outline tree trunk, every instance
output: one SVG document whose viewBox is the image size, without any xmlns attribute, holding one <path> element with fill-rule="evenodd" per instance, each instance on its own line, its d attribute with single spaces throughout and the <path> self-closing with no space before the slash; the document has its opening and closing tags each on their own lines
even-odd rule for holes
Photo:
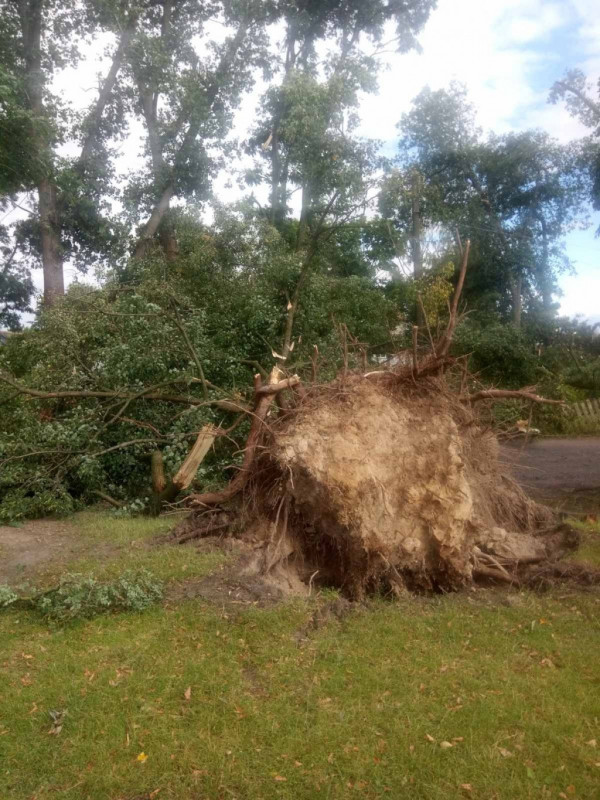
<svg viewBox="0 0 600 800">
<path fill-rule="evenodd" d="M 64 294 L 64 282 L 60 227 L 56 186 L 52 177 L 52 152 L 47 130 L 46 120 L 47 116 L 43 101 L 43 95 L 45 80 L 42 65 L 41 40 L 42 30 L 43 0 L 32 0 L 18 4 L 25 61 L 25 75 L 30 109 L 35 117 L 31 137 L 39 170 L 39 177 L 37 181 L 41 255 L 44 279 L 44 303 L 51 306 L 57 298 Z"/>
<path fill-rule="evenodd" d="M 309 230 L 312 208 L 312 193 L 310 185 L 306 182 L 302 187 L 302 201 L 301 210 L 296 243 L 296 250 L 299 251 L 305 246 Z"/>
<path fill-rule="evenodd" d="M 153 210 L 150 218 L 146 224 L 135 248 L 135 258 L 142 258 L 148 253 L 154 237 L 162 221 L 170 206 L 170 201 L 174 193 L 174 185 L 170 182 L 164 189 L 158 202 Z"/>
<path fill-rule="evenodd" d="M 112 92 L 115 86 L 123 61 L 136 29 L 138 18 L 137 13 L 132 13 L 122 34 L 112 60 L 110 69 L 103 82 L 96 102 L 90 111 L 85 121 L 84 126 L 85 131 L 78 163 L 81 168 L 85 169 L 87 163 L 92 156 L 97 142 L 98 134 L 104 110 L 109 101 Z"/>
<path fill-rule="evenodd" d="M 540 280 L 543 306 L 544 310 L 548 315 L 552 313 L 553 296 L 552 278 L 550 262 L 547 225 L 543 215 L 540 215 L 540 220 L 542 232 L 543 247 L 542 254 L 542 260 Z"/>
<path fill-rule="evenodd" d="M 512 301 L 512 321 L 514 326 L 518 329 L 521 327 L 522 307 L 522 275 L 514 276 L 511 283 Z"/>
<path fill-rule="evenodd" d="M 421 277 L 423 272 L 423 266 L 421 242 L 422 232 L 421 201 L 421 184 L 420 177 L 416 169 L 413 173 L 411 181 L 411 192 L 412 206 L 411 210 L 412 222 L 412 226 L 410 242 L 413 267 L 414 278 L 417 279 Z"/>
<path fill-rule="evenodd" d="M 411 253 L 413 265 L 413 275 L 416 280 L 422 277 L 423 271 L 423 264 L 421 243 L 422 229 L 421 204 L 421 180 L 418 172 L 414 170 L 411 180 L 411 211 L 412 227 L 410 241 Z M 425 320 L 421 304 L 417 302 L 416 311 L 417 326 L 421 327 L 425 324 Z"/>
<path fill-rule="evenodd" d="M 38 187 L 39 199 L 39 217 L 44 286 L 44 305 L 49 306 L 53 305 L 56 299 L 64 295 L 64 284 L 63 261 L 56 186 L 50 178 L 44 178 L 39 181 Z"/>
</svg>

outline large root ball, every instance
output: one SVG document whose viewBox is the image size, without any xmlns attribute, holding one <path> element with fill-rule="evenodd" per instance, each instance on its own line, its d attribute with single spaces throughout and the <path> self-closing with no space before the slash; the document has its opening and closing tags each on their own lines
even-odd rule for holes
<svg viewBox="0 0 600 800">
<path fill-rule="evenodd" d="M 470 559 L 475 532 L 473 521 L 473 496 L 467 479 L 460 432 L 450 414 L 430 401 L 399 402 L 365 380 L 339 395 L 307 405 L 286 429 L 278 431 L 273 454 L 287 480 L 286 490 L 292 494 L 296 512 L 305 525 L 306 545 L 329 552 L 329 558 L 320 566 L 353 594 L 361 594 L 367 586 L 383 577 L 397 588 L 406 582 L 453 589 L 471 577 Z"/>
<path fill-rule="evenodd" d="M 253 556 L 245 568 L 287 592 L 317 584 L 335 586 L 355 600 L 375 591 L 454 590 L 472 582 L 474 575 L 512 581 L 521 565 L 538 563 L 559 556 L 577 545 L 574 537 L 562 531 L 555 535 L 557 521 L 553 511 L 534 502 L 504 473 L 494 435 L 479 426 L 474 412 L 440 381 L 401 382 L 393 376 L 377 375 L 373 377 L 353 376 L 313 391 L 293 410 L 267 419 L 260 451 L 244 489 L 241 535 L 252 547 Z"/>
</svg>

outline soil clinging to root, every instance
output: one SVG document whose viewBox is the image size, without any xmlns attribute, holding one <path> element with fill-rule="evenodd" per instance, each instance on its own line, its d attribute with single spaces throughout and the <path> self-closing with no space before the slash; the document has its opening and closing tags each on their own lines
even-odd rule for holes
<svg viewBox="0 0 600 800">
<path fill-rule="evenodd" d="M 530 499 L 501 469 L 495 435 L 480 426 L 473 410 L 448 391 L 444 383 L 431 378 L 414 384 L 397 381 L 392 374 L 354 375 L 308 393 L 292 412 L 270 418 L 264 428 L 261 455 L 254 461 L 234 526 L 252 547 L 253 556 L 244 562 L 245 575 L 254 575 L 284 593 L 309 593 L 316 584 L 336 587 L 353 600 L 374 592 L 402 593 L 407 590 L 453 591 L 471 584 L 477 577 L 513 583 L 522 567 L 554 561 L 579 544 L 576 532 L 559 523 L 554 512 Z M 200 510 L 185 521 L 182 533 L 189 539 L 194 526 L 210 534 L 211 519 L 224 520 L 222 509 L 207 514 Z"/>
</svg>

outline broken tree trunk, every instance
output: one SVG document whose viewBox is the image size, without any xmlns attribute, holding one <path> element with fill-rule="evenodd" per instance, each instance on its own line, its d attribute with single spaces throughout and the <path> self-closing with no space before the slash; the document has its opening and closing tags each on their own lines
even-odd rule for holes
<svg viewBox="0 0 600 800">
<path fill-rule="evenodd" d="M 271 370 L 266 387 L 261 385 L 260 375 L 255 376 L 255 403 L 250 431 L 247 441 L 242 464 L 237 474 L 225 489 L 215 492 L 209 492 L 193 495 L 188 500 L 188 504 L 193 507 L 207 507 L 219 505 L 231 501 L 244 487 L 248 479 L 255 455 L 268 413 L 275 398 L 278 393 L 299 383 L 299 376 L 294 376 L 289 379 L 284 379 L 282 370 L 276 366 Z"/>
<path fill-rule="evenodd" d="M 171 481 L 165 477 L 162 455 L 159 450 L 152 454 L 152 485 L 153 493 L 151 505 L 151 513 L 156 517 L 161 511 L 163 506 L 174 501 L 178 494 L 188 488 L 194 479 L 198 469 L 214 442 L 218 432 L 212 425 L 206 425 L 201 429 L 195 442 L 188 455 Z"/>
</svg>

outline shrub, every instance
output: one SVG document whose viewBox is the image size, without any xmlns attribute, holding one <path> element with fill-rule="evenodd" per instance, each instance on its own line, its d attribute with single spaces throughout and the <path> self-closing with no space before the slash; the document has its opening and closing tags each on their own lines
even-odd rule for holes
<svg viewBox="0 0 600 800">
<path fill-rule="evenodd" d="M 44 616 L 54 621 L 65 622 L 77 619 L 89 619 L 98 615 L 115 612 L 129 611 L 140 612 L 161 601 L 163 596 L 162 584 L 147 570 L 126 571 L 118 578 L 109 582 L 100 582 L 90 575 L 68 574 L 63 577 L 58 586 L 38 596 L 33 602 L 35 608 Z"/>
<path fill-rule="evenodd" d="M 485 383 L 500 385 L 507 388 L 518 388 L 535 382 L 538 363 L 532 346 L 523 332 L 508 324 L 493 318 L 488 321 L 466 319 L 457 330 L 452 350 L 456 355 L 471 354 L 469 368 Z"/>
<path fill-rule="evenodd" d="M 0 609 L 8 607 L 17 601 L 18 597 L 12 590 L 11 588 L 4 584 L 0 584 Z"/>
</svg>

